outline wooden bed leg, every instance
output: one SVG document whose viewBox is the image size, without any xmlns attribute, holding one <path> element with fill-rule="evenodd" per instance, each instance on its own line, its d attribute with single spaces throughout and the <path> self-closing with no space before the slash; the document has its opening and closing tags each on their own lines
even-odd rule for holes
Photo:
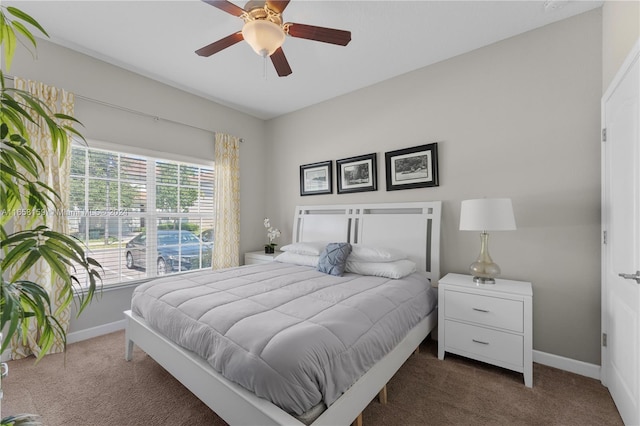
<svg viewBox="0 0 640 426">
<path fill-rule="evenodd" d="M 125 360 L 127 361 L 131 361 L 133 356 L 133 348 L 134 344 L 133 340 L 130 339 L 127 332 L 125 334 Z"/>
<path fill-rule="evenodd" d="M 362 413 L 359 413 L 358 417 L 353 421 L 351 426 L 362 426 L 363 424 L 363 422 Z"/>
<path fill-rule="evenodd" d="M 387 403 L 387 386 L 385 385 L 381 390 L 378 395 L 378 400 L 380 404 L 386 405 Z"/>
<path fill-rule="evenodd" d="M 129 339 L 126 343 L 125 352 L 125 359 L 126 361 L 130 361 L 132 360 L 133 348 L 134 342 L 130 340 Z"/>
</svg>

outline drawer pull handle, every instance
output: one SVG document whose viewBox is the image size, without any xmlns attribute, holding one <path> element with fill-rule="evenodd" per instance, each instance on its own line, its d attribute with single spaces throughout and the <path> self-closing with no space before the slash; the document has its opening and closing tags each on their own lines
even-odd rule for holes
<svg viewBox="0 0 640 426">
<path fill-rule="evenodd" d="M 489 345 L 489 342 L 480 341 L 475 339 L 472 339 L 473 342 L 485 345 Z"/>
<path fill-rule="evenodd" d="M 473 307 L 475 308 L 471 308 L 475 311 L 486 313 L 487 313 L 490 311 L 488 310 L 477 308 Z"/>
</svg>

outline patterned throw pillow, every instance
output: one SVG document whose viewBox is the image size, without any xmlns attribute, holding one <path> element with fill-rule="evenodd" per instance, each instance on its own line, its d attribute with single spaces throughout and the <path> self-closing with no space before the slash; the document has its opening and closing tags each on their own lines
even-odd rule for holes
<svg viewBox="0 0 640 426">
<path fill-rule="evenodd" d="M 324 273 L 339 276 L 343 276 L 347 258 L 351 252 L 351 245 L 348 243 L 329 243 L 320 255 L 317 270 Z"/>
</svg>

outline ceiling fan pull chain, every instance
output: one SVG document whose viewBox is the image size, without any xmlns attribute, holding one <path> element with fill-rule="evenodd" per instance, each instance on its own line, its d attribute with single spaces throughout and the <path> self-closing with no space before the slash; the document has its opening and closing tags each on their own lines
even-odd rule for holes
<svg viewBox="0 0 640 426">
<path fill-rule="evenodd" d="M 263 77 L 266 81 L 267 80 L 267 55 L 263 56 Z"/>
</svg>

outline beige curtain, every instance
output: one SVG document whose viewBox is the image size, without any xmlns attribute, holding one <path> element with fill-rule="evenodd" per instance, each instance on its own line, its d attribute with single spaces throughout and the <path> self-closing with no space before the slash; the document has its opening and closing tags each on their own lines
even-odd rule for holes
<svg viewBox="0 0 640 426">
<path fill-rule="evenodd" d="M 45 164 L 38 179 L 50 186 L 60 197 L 62 201 L 57 207 L 63 211 L 67 209 L 70 191 L 69 181 L 71 149 L 69 148 L 66 158 L 60 159 L 59 154 L 53 150 L 47 126 L 43 119 L 35 123 L 26 123 L 30 141 L 30 145 L 42 158 Z M 16 88 L 27 92 L 43 101 L 50 108 L 53 113 L 62 113 L 73 117 L 74 105 L 74 94 L 38 82 L 15 78 L 14 83 Z M 60 311 L 60 289 L 64 283 L 57 277 L 53 281 L 51 271 L 46 262 L 40 260 L 24 278 L 40 284 L 48 291 L 54 315 L 65 330 L 69 329 L 70 307 Z M 68 223 L 64 214 L 39 215 L 34 223 L 28 223 L 33 217 L 16 216 L 13 223 L 15 231 L 34 228 L 43 224 L 58 232 L 68 234 Z M 16 359 L 28 356 L 32 353 L 38 355 L 40 350 L 37 344 L 37 331 L 32 327 L 26 342 L 16 336 L 12 343 L 12 357 Z M 62 352 L 64 348 L 63 342 L 59 338 L 54 344 L 50 352 L 55 353 Z"/>
<path fill-rule="evenodd" d="M 214 247 L 212 268 L 217 269 L 239 266 L 240 207 L 239 180 L 239 139 L 230 135 L 216 132 L 215 139 L 215 191 L 214 209 L 215 213 L 214 236 Z"/>
</svg>

